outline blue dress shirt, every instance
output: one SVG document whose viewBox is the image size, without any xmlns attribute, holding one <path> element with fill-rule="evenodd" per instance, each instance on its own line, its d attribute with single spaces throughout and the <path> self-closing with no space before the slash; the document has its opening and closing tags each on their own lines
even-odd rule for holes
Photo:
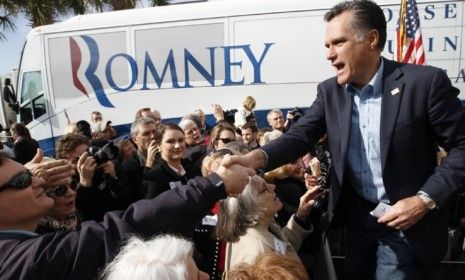
<svg viewBox="0 0 465 280">
<path fill-rule="evenodd" d="M 382 175 L 380 147 L 380 127 L 382 95 L 382 76 L 384 65 L 382 59 L 380 65 L 376 73 L 369 83 L 360 90 L 350 85 L 345 86 L 345 94 L 351 94 L 353 100 L 352 105 L 350 136 L 347 158 L 349 173 L 349 179 L 352 187 L 358 195 L 367 200 L 376 203 L 382 201 L 389 204 L 389 201 L 384 186 Z"/>
</svg>

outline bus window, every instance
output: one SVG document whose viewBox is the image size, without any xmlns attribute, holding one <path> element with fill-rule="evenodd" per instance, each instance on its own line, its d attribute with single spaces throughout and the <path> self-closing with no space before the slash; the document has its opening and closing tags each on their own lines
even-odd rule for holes
<svg viewBox="0 0 465 280">
<path fill-rule="evenodd" d="M 32 111 L 31 104 L 30 102 L 25 105 L 21 106 L 20 113 L 20 119 L 21 123 L 26 124 L 30 123 L 32 120 Z"/>
<path fill-rule="evenodd" d="M 43 90 L 42 82 L 41 73 L 40 71 L 34 71 L 32 72 L 28 72 L 24 73 L 23 77 L 22 86 L 21 99 L 21 103 L 25 102 L 38 96 Z"/>
<path fill-rule="evenodd" d="M 46 112 L 46 107 L 43 87 L 42 82 L 41 71 L 33 71 L 29 72 L 24 72 L 22 80 L 21 100 L 20 119 L 23 124 L 27 124 L 33 120 L 45 114 Z"/>
<path fill-rule="evenodd" d="M 41 96 L 33 100 L 33 111 L 34 119 L 35 119 L 45 114 L 46 112 L 45 98 L 44 95 L 41 95 Z"/>
</svg>

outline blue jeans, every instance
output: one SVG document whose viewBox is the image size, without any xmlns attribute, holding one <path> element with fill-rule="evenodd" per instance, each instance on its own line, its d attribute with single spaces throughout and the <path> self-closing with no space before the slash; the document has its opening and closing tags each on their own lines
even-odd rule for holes
<svg viewBox="0 0 465 280">
<path fill-rule="evenodd" d="M 389 228 L 384 225 L 377 222 L 377 218 L 373 217 L 368 213 L 376 206 L 368 202 L 351 203 L 348 209 L 346 232 L 346 250 L 345 273 L 344 279 L 352 279 L 356 280 L 367 279 L 387 279 L 391 280 L 412 279 L 423 279 L 424 270 L 414 254 L 402 231 L 394 230 Z"/>
</svg>

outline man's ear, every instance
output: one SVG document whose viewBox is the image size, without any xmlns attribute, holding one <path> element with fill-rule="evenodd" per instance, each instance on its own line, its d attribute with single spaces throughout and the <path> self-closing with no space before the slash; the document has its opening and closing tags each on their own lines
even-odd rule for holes
<svg viewBox="0 0 465 280">
<path fill-rule="evenodd" d="M 378 31 L 374 29 L 367 34 L 368 42 L 369 40 L 370 50 L 378 49 L 378 47 L 380 36 Z"/>
</svg>

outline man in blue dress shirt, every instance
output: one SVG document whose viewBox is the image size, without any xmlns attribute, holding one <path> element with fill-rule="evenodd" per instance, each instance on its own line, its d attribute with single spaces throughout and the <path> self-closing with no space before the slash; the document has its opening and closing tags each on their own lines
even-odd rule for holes
<svg viewBox="0 0 465 280">
<path fill-rule="evenodd" d="M 380 57 L 386 41 L 386 21 L 381 8 L 372 1 L 364 0 L 341 2 L 324 15 L 327 22 L 325 45 L 327 49 L 327 58 L 336 71 L 336 76 L 319 84 L 317 98 L 303 117 L 283 136 L 258 150 L 245 155 L 231 158 L 231 163 L 237 163 L 257 169 L 263 168 L 270 169 L 292 161 L 306 153 L 323 134 L 327 133 L 332 160 L 331 185 L 328 210 L 332 227 L 346 225 L 346 279 L 423 279 L 428 270 L 438 264 L 445 252 L 447 243 L 448 203 L 460 185 L 465 184 L 465 123 L 464 110 L 457 96 L 459 91 L 453 87 L 444 71 L 435 67 L 401 64 Z M 437 167 L 436 154 L 438 144 L 450 153 L 441 165 Z M 390 209 L 378 218 L 369 214 L 380 203 L 391 205 Z"/>
</svg>

